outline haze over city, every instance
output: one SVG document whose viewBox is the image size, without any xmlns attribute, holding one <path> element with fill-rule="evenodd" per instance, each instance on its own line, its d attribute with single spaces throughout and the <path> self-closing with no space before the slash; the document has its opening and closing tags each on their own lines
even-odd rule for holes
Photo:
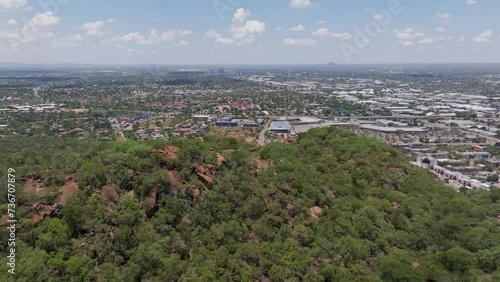
<svg viewBox="0 0 500 282">
<path fill-rule="evenodd" d="M 147 1 L 147 6 L 141 1 L 54 0 L 50 1 L 16 0 L 0 0 L 0 62 L 36 63 L 135 64 L 145 63 L 166 64 L 323 64 L 328 62 L 361 64 L 372 63 L 491 63 L 500 62 L 500 31 L 496 29 L 500 24 L 498 16 L 500 2 L 492 0 L 424 1 L 396 0 L 354 1 L 299 0 L 257 1 L 242 0 L 184 1 Z"/>
</svg>

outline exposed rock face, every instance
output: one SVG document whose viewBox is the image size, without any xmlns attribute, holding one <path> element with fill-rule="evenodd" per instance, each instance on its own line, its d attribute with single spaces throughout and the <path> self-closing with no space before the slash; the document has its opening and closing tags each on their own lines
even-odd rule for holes
<svg viewBox="0 0 500 282">
<path fill-rule="evenodd" d="M 44 190 L 46 187 L 42 181 L 41 177 L 37 174 L 29 174 L 23 179 L 23 183 L 24 185 L 27 189 L 35 192 L 35 194 L 40 196 L 44 194 Z"/>
<path fill-rule="evenodd" d="M 56 205 L 52 206 L 45 205 L 38 203 L 34 203 L 31 207 L 29 216 L 32 220 L 35 225 L 41 222 L 48 215 L 52 213 L 55 209 Z"/>
<path fill-rule="evenodd" d="M 219 153 L 217 153 L 216 156 L 217 169 L 219 169 L 222 165 L 222 164 L 226 162 L 226 159 Z"/>
<path fill-rule="evenodd" d="M 268 169 L 269 165 L 269 163 L 264 160 L 263 160 L 259 158 L 258 158 L 256 159 L 255 159 L 257 163 L 258 168 L 263 170 Z"/>
<path fill-rule="evenodd" d="M 175 146 L 168 146 L 161 150 L 156 151 L 168 157 L 169 158 L 174 160 L 177 159 L 177 155 L 180 150 L 180 148 Z"/>
<path fill-rule="evenodd" d="M 196 172 L 201 181 L 208 187 L 209 187 L 213 184 L 213 180 L 211 176 L 215 175 L 216 171 L 214 166 L 212 165 L 207 164 L 203 165 L 204 164 L 198 164 L 196 167 Z"/>
<path fill-rule="evenodd" d="M 60 188 L 59 189 L 59 196 L 56 204 L 65 205 L 68 199 L 75 194 L 79 190 L 79 186 L 78 183 L 74 182 L 72 177 L 67 179 L 70 179 L 65 185 Z"/>
<path fill-rule="evenodd" d="M 311 215 L 315 218 L 319 218 L 319 216 L 322 212 L 322 208 L 319 207 L 319 206 L 315 206 L 311 208 L 310 207 Z"/>
<path fill-rule="evenodd" d="M 120 197 L 117 191 L 117 186 L 113 184 L 104 185 L 101 191 L 101 197 L 104 201 L 116 203 L 115 204 L 119 203 Z"/>
<path fill-rule="evenodd" d="M 183 184 L 183 176 L 177 171 L 168 171 L 169 180 L 173 187 L 174 187 L 178 189 L 182 188 Z"/>
</svg>

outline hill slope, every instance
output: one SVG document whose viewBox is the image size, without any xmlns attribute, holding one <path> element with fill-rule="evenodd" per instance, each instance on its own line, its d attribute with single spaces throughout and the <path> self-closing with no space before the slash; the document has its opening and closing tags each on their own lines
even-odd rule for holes
<svg viewBox="0 0 500 282">
<path fill-rule="evenodd" d="M 497 281 L 500 277 L 500 196 L 498 191 L 468 194 L 460 194 L 434 180 L 431 174 L 410 164 L 402 153 L 384 144 L 332 128 L 312 130 L 299 136 L 297 144 L 270 144 L 262 148 L 230 138 L 207 137 L 202 141 L 193 139 L 172 141 L 91 143 L 76 141 L 66 143 L 62 139 L 40 140 L 0 140 L 2 148 L 11 148 L 1 166 L 15 167 L 18 180 L 18 214 L 23 218 L 18 225 L 17 281 L 342 281 Z M 2 227 L 0 234 L 3 239 L 9 234 Z M 6 264 L 1 264 L 0 271 L 6 273 Z M 7 250 L 2 241 L 2 257 Z"/>
</svg>

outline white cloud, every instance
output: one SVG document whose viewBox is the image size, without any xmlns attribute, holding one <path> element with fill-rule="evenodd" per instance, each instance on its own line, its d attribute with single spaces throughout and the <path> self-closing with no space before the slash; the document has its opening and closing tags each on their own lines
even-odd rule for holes
<svg viewBox="0 0 500 282">
<path fill-rule="evenodd" d="M 133 48 L 129 48 L 124 51 L 125 54 L 130 55 L 143 55 L 144 52 L 142 50 L 138 50 Z"/>
<path fill-rule="evenodd" d="M 478 4 L 478 0 L 466 0 L 465 4 L 470 5 L 474 5 Z"/>
<path fill-rule="evenodd" d="M 484 43 L 491 42 L 491 37 L 493 36 L 493 32 L 491 30 L 487 30 L 476 36 L 473 37 L 473 41 L 477 43 Z"/>
<path fill-rule="evenodd" d="M 107 19 L 103 21 L 101 20 L 92 22 L 88 22 L 82 25 L 81 29 L 85 30 L 87 35 L 92 36 L 102 36 L 104 33 L 103 29 L 106 23 L 112 23 L 116 21 L 113 19 Z"/>
<path fill-rule="evenodd" d="M 51 11 L 39 14 L 38 14 L 28 21 L 25 26 L 21 30 L 21 34 L 24 43 L 28 43 L 46 39 L 52 38 L 54 34 L 50 31 L 50 27 L 57 25 L 60 21 L 60 18 L 55 16 Z"/>
<path fill-rule="evenodd" d="M 314 23 L 319 24 L 324 24 L 327 22 L 323 20 L 319 20 Z"/>
<path fill-rule="evenodd" d="M 3 30 L 0 29 L 0 39 L 16 39 L 20 37 L 20 35 L 16 32 L 15 31 Z"/>
<path fill-rule="evenodd" d="M 311 33 L 312 36 L 317 36 L 323 38 L 328 37 L 345 40 L 348 40 L 352 38 L 352 35 L 348 33 L 332 33 L 327 29 L 329 28 L 321 28 Z"/>
<path fill-rule="evenodd" d="M 174 45 L 176 47 L 185 47 L 190 45 L 190 42 L 189 41 L 181 40 Z"/>
<path fill-rule="evenodd" d="M 322 28 L 320 29 L 319 29 L 311 33 L 311 35 L 316 36 L 322 37 L 326 37 L 330 36 L 330 32 L 329 32 L 328 28 Z"/>
<path fill-rule="evenodd" d="M 480 37 L 473 37 L 473 41 L 477 43 L 486 43 L 491 42 L 491 39 L 490 38 Z"/>
<path fill-rule="evenodd" d="M 303 38 L 297 39 L 287 38 L 283 40 L 283 43 L 286 45 L 292 45 L 309 46 L 316 46 L 316 41 L 312 39 Z"/>
<path fill-rule="evenodd" d="M 177 30 L 178 35 L 183 36 L 191 35 L 192 34 L 192 30 L 188 30 L 189 29 L 185 30 Z"/>
<path fill-rule="evenodd" d="M 420 44 L 431 44 L 437 41 L 437 39 L 435 38 L 428 37 L 423 39 L 417 42 Z"/>
<path fill-rule="evenodd" d="M 459 42 L 465 42 L 465 38 L 463 37 L 459 37 L 458 40 L 459 38 Z"/>
<path fill-rule="evenodd" d="M 211 29 L 206 32 L 206 36 L 211 39 L 214 39 L 215 40 L 222 37 L 222 35 L 216 31 L 212 29 Z"/>
<path fill-rule="evenodd" d="M 54 48 L 64 48 L 73 47 L 77 46 L 77 41 L 81 41 L 84 40 L 84 36 L 83 36 L 79 34 L 75 34 L 68 37 L 56 39 L 52 42 L 51 47 Z"/>
<path fill-rule="evenodd" d="M 480 37 L 492 37 L 493 34 L 491 30 L 487 30 L 485 31 L 478 36 Z"/>
<path fill-rule="evenodd" d="M 234 42 L 236 41 L 230 38 L 217 38 L 215 41 L 215 43 L 226 45 L 232 44 L 236 43 Z"/>
<path fill-rule="evenodd" d="M 306 29 L 304 25 L 300 24 L 296 26 L 291 28 L 290 30 L 295 31 L 305 31 Z"/>
<path fill-rule="evenodd" d="M 352 38 L 352 35 L 348 33 L 333 33 L 330 35 L 334 38 L 338 38 L 344 40 L 348 40 Z"/>
<path fill-rule="evenodd" d="M 310 0 L 290 0 L 289 3 L 289 7 L 297 9 L 312 7 L 313 5 Z"/>
<path fill-rule="evenodd" d="M 385 19 L 385 16 L 381 14 L 374 14 L 373 17 L 375 20 L 379 20 L 380 21 Z"/>
<path fill-rule="evenodd" d="M 18 9 L 25 6 L 26 4 L 26 0 L 0 0 L 0 11 Z"/>
<path fill-rule="evenodd" d="M 193 32 L 190 30 L 175 30 L 171 29 L 164 32 L 160 32 L 155 29 L 150 29 L 147 34 L 143 34 L 139 32 L 132 32 L 106 40 L 101 41 L 101 44 L 108 46 L 112 44 L 117 48 L 126 48 L 129 43 L 133 43 L 139 45 L 149 45 L 156 44 L 164 42 L 170 42 L 176 40 L 180 36 L 186 36 L 191 34 Z M 186 44 L 184 42 L 180 44 Z"/>
<path fill-rule="evenodd" d="M 448 22 L 451 18 L 452 17 L 451 14 L 447 13 L 437 13 L 436 16 L 445 22 Z"/>
<path fill-rule="evenodd" d="M 11 26 L 16 26 L 20 24 L 15 20 L 15 19 L 11 19 L 6 23 Z"/>
<path fill-rule="evenodd" d="M 438 27 L 434 30 L 437 32 L 446 32 L 447 30 L 445 28 L 441 27 Z"/>
<path fill-rule="evenodd" d="M 413 41 L 407 40 L 403 41 L 398 41 L 398 44 L 399 42 L 402 46 L 407 47 L 411 47 L 415 45 Z"/>
<path fill-rule="evenodd" d="M 96 35 L 98 36 L 103 35 L 103 31 L 101 30 L 104 26 L 104 22 L 102 21 L 96 21 L 94 22 L 88 22 L 81 26 L 81 29 L 85 30 L 87 34 L 88 35 L 92 35 L 90 36 Z"/>
<path fill-rule="evenodd" d="M 250 44 L 254 42 L 257 36 L 265 32 L 266 24 L 263 22 L 255 20 L 250 20 L 246 19 L 251 15 L 249 11 L 242 8 L 238 8 L 234 14 L 231 27 L 229 31 L 231 33 L 231 37 L 225 37 L 216 31 L 212 29 L 208 30 L 206 34 L 208 38 L 213 39 L 215 43 L 224 44 L 234 44 L 239 45 Z"/>
<path fill-rule="evenodd" d="M 403 40 L 407 40 L 417 38 L 426 36 L 425 35 L 425 34 L 421 32 L 419 32 L 411 28 L 407 28 L 407 29 L 401 31 L 399 30 L 395 30 L 394 32 L 397 38 Z"/>
</svg>

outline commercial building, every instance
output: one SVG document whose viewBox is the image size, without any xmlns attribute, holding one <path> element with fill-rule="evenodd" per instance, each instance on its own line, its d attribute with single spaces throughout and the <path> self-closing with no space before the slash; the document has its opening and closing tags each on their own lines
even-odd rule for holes
<svg viewBox="0 0 500 282">
<path fill-rule="evenodd" d="M 291 132 L 291 127 L 290 122 L 282 120 L 272 121 L 269 127 L 269 133 L 288 134 L 292 133 Z"/>
</svg>

